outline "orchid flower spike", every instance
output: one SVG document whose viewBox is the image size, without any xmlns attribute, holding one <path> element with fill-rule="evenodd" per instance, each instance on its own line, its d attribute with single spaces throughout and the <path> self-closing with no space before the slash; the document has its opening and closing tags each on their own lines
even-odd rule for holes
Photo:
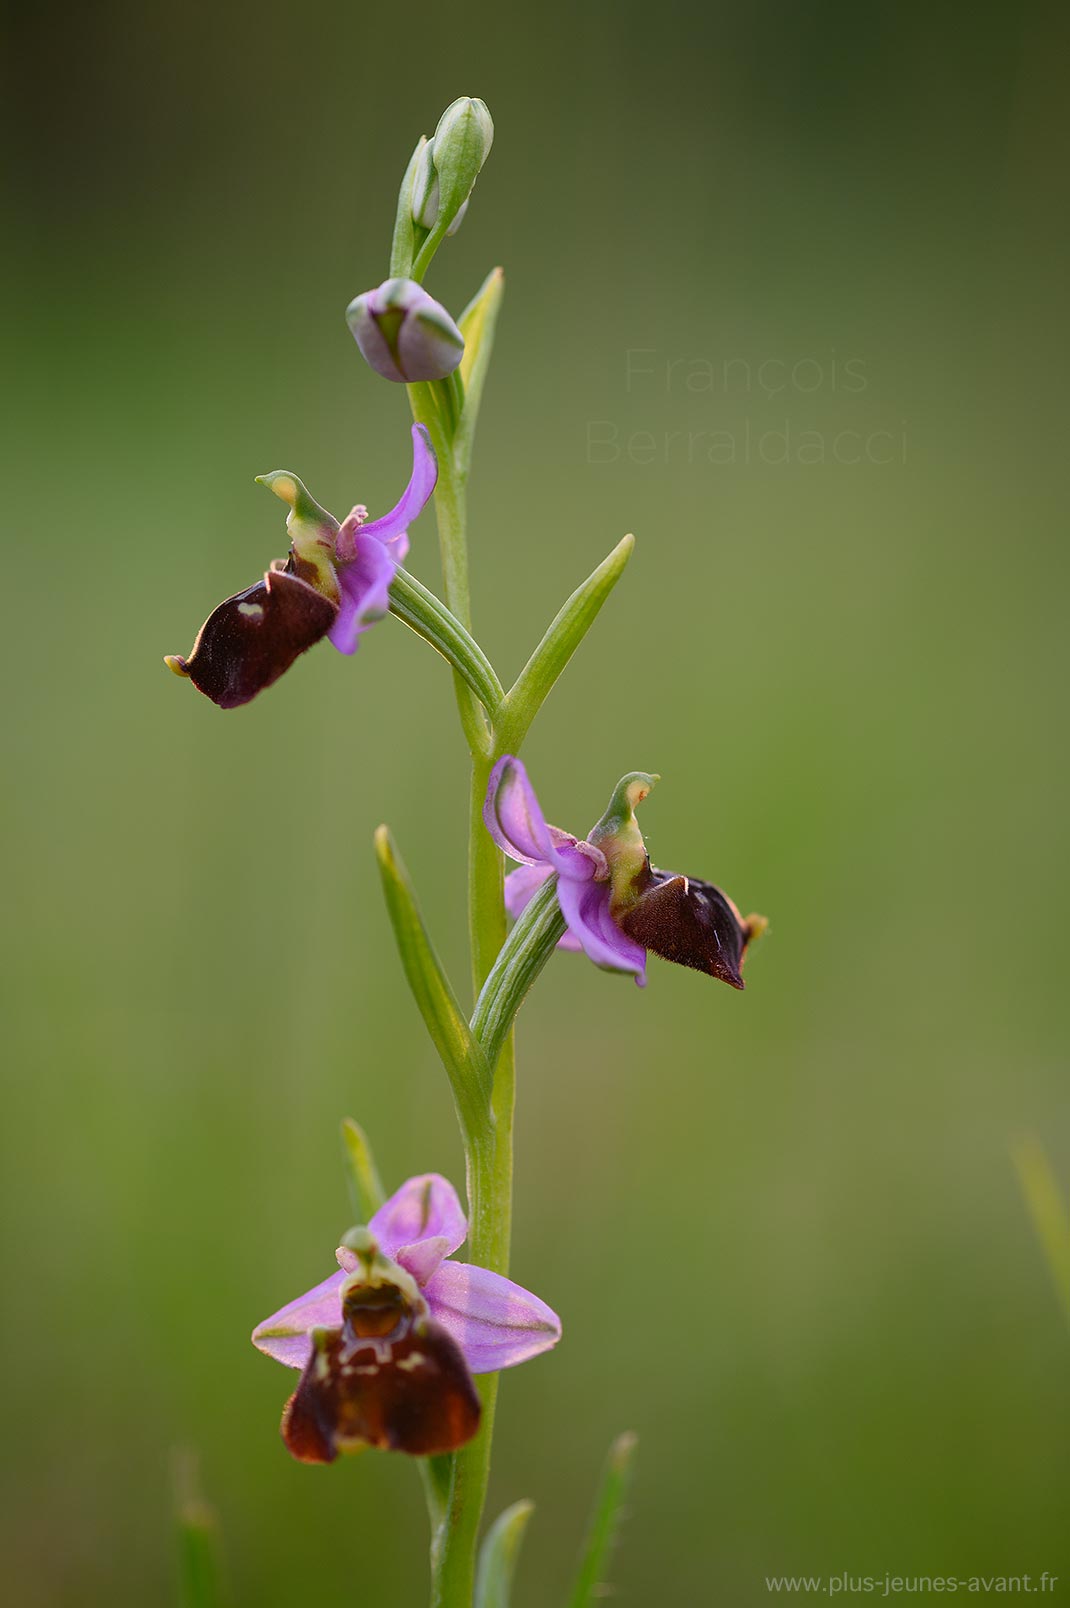
<svg viewBox="0 0 1070 1608">
<path fill-rule="evenodd" d="M 425 426 L 412 427 L 413 471 L 404 495 L 389 513 L 368 524 L 366 508 L 357 505 L 341 525 L 313 500 L 298 477 L 282 470 L 257 479 L 288 505 L 287 528 L 291 543 L 288 559 L 275 561 L 260 582 L 220 603 L 202 627 L 189 657 L 167 656 L 165 662 L 177 674 L 186 678 L 222 709 L 242 706 L 279 678 L 302 653 L 326 636 L 341 653 L 355 653 L 361 633 L 390 611 L 389 588 L 408 551 L 408 528 L 428 502 L 437 480 L 437 462 Z"/>
<path fill-rule="evenodd" d="M 467 1238 L 467 1221 L 452 1185 L 436 1173 L 410 1178 L 374 1215 L 367 1227 L 351 1230 L 335 1253 L 341 1269 L 257 1326 L 252 1341 L 266 1355 L 303 1373 L 283 1413 L 281 1432 L 290 1453 L 303 1462 L 332 1462 L 338 1453 L 370 1446 L 424 1456 L 453 1451 L 477 1432 L 481 1405 L 470 1376 L 516 1365 L 554 1346 L 561 1335 L 560 1319 L 543 1301 L 501 1275 L 479 1267 L 447 1259 Z"/>
<path fill-rule="evenodd" d="M 584 841 L 547 824 L 522 762 L 506 755 L 493 767 L 484 808 L 484 822 L 498 846 L 521 866 L 505 878 L 507 912 L 516 919 L 548 877 L 556 875 L 557 899 L 568 927 L 559 947 L 584 951 L 599 967 L 632 974 L 639 985 L 645 985 L 646 951 L 721 979 L 739 990 L 744 987 L 741 971 L 746 946 L 766 928 L 765 918 L 753 914 L 744 920 L 728 895 L 711 883 L 652 868 L 634 813 L 659 778 L 646 773 L 632 772 L 618 783 L 606 813 Z"/>
</svg>

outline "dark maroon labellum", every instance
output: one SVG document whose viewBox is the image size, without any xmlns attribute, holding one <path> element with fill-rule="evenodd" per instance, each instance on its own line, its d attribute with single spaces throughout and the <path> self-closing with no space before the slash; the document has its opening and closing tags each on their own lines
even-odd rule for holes
<svg viewBox="0 0 1070 1608">
<path fill-rule="evenodd" d="M 168 661 L 177 672 L 188 676 L 201 692 L 223 709 L 241 706 L 279 678 L 299 655 L 324 637 L 333 625 L 337 612 L 335 604 L 305 581 L 280 569 L 271 569 L 260 582 L 221 603 L 202 626 L 188 660 L 180 657 Z"/>
<path fill-rule="evenodd" d="M 289 1452 L 302 1462 L 332 1462 L 340 1451 L 366 1446 L 418 1455 L 436 1455 L 454 1450 L 471 1439 L 479 1428 L 481 1404 L 461 1350 L 444 1328 L 426 1315 L 409 1309 L 400 1292 L 388 1286 L 354 1293 L 346 1302 L 343 1328 L 319 1332 L 314 1338 L 314 1349 L 297 1389 L 284 1410 L 281 1431 Z"/>
<path fill-rule="evenodd" d="M 742 919 L 731 900 L 714 884 L 651 868 L 649 888 L 617 920 L 626 935 L 663 958 L 712 975 L 740 990 L 744 987 L 741 970 L 744 953 L 752 931 Z"/>
</svg>

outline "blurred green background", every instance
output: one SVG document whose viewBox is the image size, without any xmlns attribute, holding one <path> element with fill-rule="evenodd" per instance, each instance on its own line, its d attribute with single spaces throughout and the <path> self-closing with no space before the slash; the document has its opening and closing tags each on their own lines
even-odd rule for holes
<svg viewBox="0 0 1070 1608">
<path fill-rule="evenodd" d="M 281 512 L 252 476 L 286 465 L 335 511 L 392 503 L 408 471 L 406 397 L 365 370 L 341 318 L 348 299 L 384 276 L 396 186 L 412 143 L 457 93 L 486 97 L 498 137 L 463 230 L 441 253 L 428 284 L 456 313 L 496 261 L 509 282 L 474 468 L 471 541 L 476 627 L 504 677 L 513 675 L 561 600 L 628 529 L 639 539 L 631 568 L 534 729 L 525 754 L 551 820 L 586 830 L 625 769 L 663 774 L 643 818 L 656 861 L 718 881 L 773 928 L 749 961 L 745 996 L 653 961 L 647 992 L 558 956 L 523 1012 L 514 1272 L 563 1313 L 563 1345 L 505 1381 L 491 1502 L 537 1501 L 516 1595 L 519 1608 L 561 1604 L 599 1464 L 617 1430 L 640 1432 L 640 1465 L 615 1574 L 621 1602 L 644 1608 L 767 1603 L 767 1574 L 1069 1574 L 1070 1346 L 1008 1159 L 1016 1135 L 1035 1132 L 1070 1180 L 1070 1119 L 1065 1080 L 1064 504 L 1066 242 L 1061 211 L 1064 23 L 1051 11 L 680 3 L 497 8 L 100 4 L 14 16 L 6 413 L 6 1100 L 6 1579 L 18 1608 L 136 1608 L 171 1600 L 170 1448 L 197 1447 L 241 1608 L 424 1600 L 424 1515 L 413 1467 L 372 1455 L 320 1472 L 290 1462 L 276 1434 L 290 1379 L 248 1346 L 253 1323 L 324 1274 L 349 1216 L 337 1124 L 350 1113 L 370 1130 L 386 1179 L 461 1167 L 446 1087 L 402 980 L 379 896 L 370 834 L 390 821 L 454 975 L 463 979 L 464 766 L 448 676 L 435 656 L 391 620 L 348 663 L 324 647 L 247 710 L 223 715 L 164 670 L 213 606 L 285 549 Z M 412 570 L 436 584 L 431 516 L 413 528 Z"/>
</svg>

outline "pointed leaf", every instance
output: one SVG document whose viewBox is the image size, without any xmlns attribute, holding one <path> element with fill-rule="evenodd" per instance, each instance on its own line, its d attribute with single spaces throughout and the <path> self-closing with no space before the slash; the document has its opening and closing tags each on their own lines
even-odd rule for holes
<svg viewBox="0 0 1070 1608">
<path fill-rule="evenodd" d="M 590 1608 L 605 1592 L 603 1579 L 622 1513 L 622 1504 L 629 1484 L 631 1468 L 637 1444 L 637 1436 L 626 1432 L 616 1440 L 610 1450 L 592 1517 L 579 1571 L 568 1608 Z"/>
<path fill-rule="evenodd" d="M 407 871 L 396 850 L 388 828 L 382 825 L 374 836 L 385 897 L 401 960 L 412 992 L 429 1033 L 450 1078 L 459 1119 L 465 1135 L 474 1134 L 485 1117 L 491 1084 L 485 1056 L 470 1030 L 426 930 Z"/>
<path fill-rule="evenodd" d="M 455 449 L 460 463 L 467 469 L 485 380 L 492 351 L 497 320 L 504 291 L 504 272 L 497 266 L 489 274 L 478 292 L 459 319 L 459 327 L 465 341 L 465 349 L 459 371 L 464 391 L 464 402 Z"/>
<path fill-rule="evenodd" d="M 348 1167 L 350 1191 L 359 1222 L 367 1224 L 386 1198 L 367 1136 L 361 1126 L 351 1117 L 342 1121 L 342 1135 Z"/>
<path fill-rule="evenodd" d="M 592 624 L 623 571 L 634 547 L 634 537 L 628 534 L 564 604 L 507 696 L 500 731 L 499 750 L 516 755 L 531 723 L 558 678 Z"/>
<path fill-rule="evenodd" d="M 509 1608 L 511 1589 L 517 1557 L 527 1524 L 534 1509 L 534 1504 L 528 1500 L 521 1500 L 505 1510 L 489 1529 L 481 1550 L 474 1599 L 475 1608 Z"/>
<path fill-rule="evenodd" d="M 503 699 L 503 691 L 493 668 L 483 651 L 464 627 L 441 601 L 403 568 L 399 566 L 390 587 L 390 608 L 392 613 L 438 651 L 463 678 L 485 707 L 493 720 Z"/>
</svg>

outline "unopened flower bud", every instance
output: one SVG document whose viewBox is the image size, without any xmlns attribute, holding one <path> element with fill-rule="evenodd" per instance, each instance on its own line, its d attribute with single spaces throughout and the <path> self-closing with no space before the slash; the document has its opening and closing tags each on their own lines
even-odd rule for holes
<svg viewBox="0 0 1070 1608">
<path fill-rule="evenodd" d="M 412 215 L 415 222 L 428 231 L 433 230 L 438 220 L 440 203 L 440 187 L 438 175 L 434 165 L 432 150 L 433 141 L 424 144 L 418 158 L 412 193 Z M 462 203 L 446 229 L 446 235 L 451 237 L 457 233 L 465 217 L 470 199 L 470 195 Z"/>
<path fill-rule="evenodd" d="M 417 156 L 411 196 L 411 208 L 413 219 L 423 227 L 430 230 L 438 216 L 438 183 L 431 156 L 431 141 L 423 141 Z"/>
<path fill-rule="evenodd" d="M 393 277 L 375 289 L 356 297 L 347 309 L 346 320 L 365 360 L 378 373 L 389 380 L 404 383 L 445 378 L 459 366 L 464 350 L 464 338 L 449 313 L 413 280 Z"/>
<path fill-rule="evenodd" d="M 416 222 L 429 231 L 435 228 L 443 211 L 448 221 L 446 233 L 453 236 L 462 222 L 475 181 L 490 151 L 493 140 L 493 123 L 485 102 L 463 96 L 448 107 L 440 119 L 434 137 L 421 149 L 412 190 L 412 214 Z"/>
</svg>

